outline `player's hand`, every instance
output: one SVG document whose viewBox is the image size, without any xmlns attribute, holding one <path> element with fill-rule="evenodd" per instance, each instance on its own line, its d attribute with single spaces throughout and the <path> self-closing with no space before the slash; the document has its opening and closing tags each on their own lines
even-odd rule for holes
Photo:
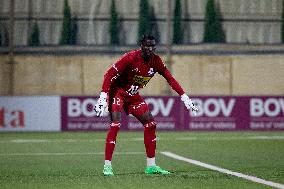
<svg viewBox="0 0 284 189">
<path fill-rule="evenodd" d="M 101 93 L 94 110 L 96 111 L 96 116 L 101 117 L 107 113 L 108 111 L 107 95 L 107 93 L 103 92 L 101 92 Z"/>
<path fill-rule="evenodd" d="M 181 97 L 181 99 L 184 103 L 187 109 L 192 111 L 193 115 L 196 115 L 197 111 L 198 113 L 198 108 L 194 105 L 193 101 L 185 94 L 184 93 Z"/>
</svg>

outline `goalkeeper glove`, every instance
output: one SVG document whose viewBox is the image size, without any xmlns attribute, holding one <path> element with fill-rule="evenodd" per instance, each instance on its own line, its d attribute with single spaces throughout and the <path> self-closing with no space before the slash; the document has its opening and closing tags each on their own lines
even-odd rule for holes
<svg viewBox="0 0 284 189">
<path fill-rule="evenodd" d="M 187 109 L 192 111 L 193 115 L 195 116 L 198 111 L 198 109 L 194 104 L 190 98 L 185 94 L 183 94 L 182 96 L 181 94 L 181 99 L 184 103 Z"/>
<path fill-rule="evenodd" d="M 108 93 L 102 92 L 101 91 L 100 96 L 95 106 L 96 116 L 101 117 L 108 112 L 107 94 Z"/>
</svg>

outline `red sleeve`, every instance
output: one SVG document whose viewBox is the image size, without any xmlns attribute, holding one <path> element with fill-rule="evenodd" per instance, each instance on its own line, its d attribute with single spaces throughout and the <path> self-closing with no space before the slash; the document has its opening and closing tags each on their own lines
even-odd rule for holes
<svg viewBox="0 0 284 189">
<path fill-rule="evenodd" d="M 163 71 L 165 72 L 160 73 L 167 81 L 173 90 L 175 90 L 180 96 L 184 94 L 185 93 L 184 91 L 180 85 L 173 77 L 167 68 Z"/>
<path fill-rule="evenodd" d="M 167 81 L 173 90 L 175 90 L 180 96 L 184 94 L 185 93 L 181 86 L 180 85 L 173 77 L 162 60 L 159 56 L 157 56 L 158 60 L 157 58 L 157 66 L 156 68 L 159 74 L 163 76 Z"/>
<path fill-rule="evenodd" d="M 111 84 L 115 81 L 127 66 L 129 64 L 130 60 L 129 54 L 126 54 L 123 56 L 114 64 L 108 69 L 104 76 L 104 79 L 102 87 L 102 92 L 104 92 L 108 93 L 110 89 Z"/>
<path fill-rule="evenodd" d="M 157 72 L 162 75 L 162 74 L 167 68 L 165 64 L 164 64 L 162 60 L 159 56 L 155 56 L 157 57 L 155 64 Z"/>
</svg>

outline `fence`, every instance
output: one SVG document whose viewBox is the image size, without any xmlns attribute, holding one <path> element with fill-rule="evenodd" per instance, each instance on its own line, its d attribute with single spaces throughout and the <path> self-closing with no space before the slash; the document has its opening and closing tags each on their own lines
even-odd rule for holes
<svg viewBox="0 0 284 189">
<path fill-rule="evenodd" d="M 223 19 L 222 21 L 226 37 L 228 43 L 252 43 L 261 44 L 265 43 L 269 44 L 281 42 L 281 23 L 282 1 L 278 0 L 218 0 Z M 40 32 L 40 40 L 42 45 L 57 45 L 59 41 L 63 17 L 63 0 L 15 0 L 14 44 L 17 46 L 27 45 L 28 37 L 31 31 L 32 24 L 36 21 L 38 23 Z M 77 44 L 84 45 L 104 45 L 109 44 L 108 26 L 110 17 L 109 13 L 111 1 L 95 0 L 86 0 L 82 1 L 76 0 L 68 0 L 74 17 L 76 15 L 78 23 L 78 31 Z M 204 20 L 206 0 L 182 0 L 182 7 L 183 11 L 182 20 L 182 24 L 184 27 L 184 43 L 200 43 L 203 39 Z M 139 7 L 139 0 L 118 0 L 116 4 L 120 20 L 120 38 L 123 45 L 127 45 L 136 44 L 137 40 L 138 19 Z M 161 44 L 165 44 L 167 40 L 166 32 L 167 28 L 166 18 L 168 13 L 167 3 L 163 0 L 153 0 L 149 2 L 154 8 L 160 33 Z M 0 31 L 3 36 L 7 36 L 9 21 L 9 17 L 10 1 L 0 1 L 0 18 L 1 26 Z M 172 13 L 174 6 L 172 6 Z"/>
</svg>

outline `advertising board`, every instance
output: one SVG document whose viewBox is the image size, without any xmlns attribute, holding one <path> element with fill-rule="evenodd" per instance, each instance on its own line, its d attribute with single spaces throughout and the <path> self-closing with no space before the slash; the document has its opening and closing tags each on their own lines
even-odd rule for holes
<svg viewBox="0 0 284 189">
<path fill-rule="evenodd" d="M 5 96 L 0 96 L 0 132 L 3 131 L 60 131 L 60 97 L 58 96 L 15 96 L 11 97 Z"/>
<path fill-rule="evenodd" d="M 196 116 L 193 116 L 192 112 L 186 110 L 179 97 L 151 96 L 146 96 L 145 100 L 149 107 L 157 123 L 158 130 L 180 130 L 203 131 L 236 131 L 240 130 L 249 131 L 267 131 L 284 130 L 284 97 L 280 96 L 195 96 L 191 98 L 199 109 Z M 93 109 L 96 103 L 97 97 L 61 97 L 62 131 L 79 131 L 102 130 L 106 130 L 109 125 L 109 114 L 102 117 L 96 117 Z M 121 130 L 139 130 L 143 129 L 143 125 L 134 117 L 130 115 L 128 116 L 123 113 Z"/>
</svg>

